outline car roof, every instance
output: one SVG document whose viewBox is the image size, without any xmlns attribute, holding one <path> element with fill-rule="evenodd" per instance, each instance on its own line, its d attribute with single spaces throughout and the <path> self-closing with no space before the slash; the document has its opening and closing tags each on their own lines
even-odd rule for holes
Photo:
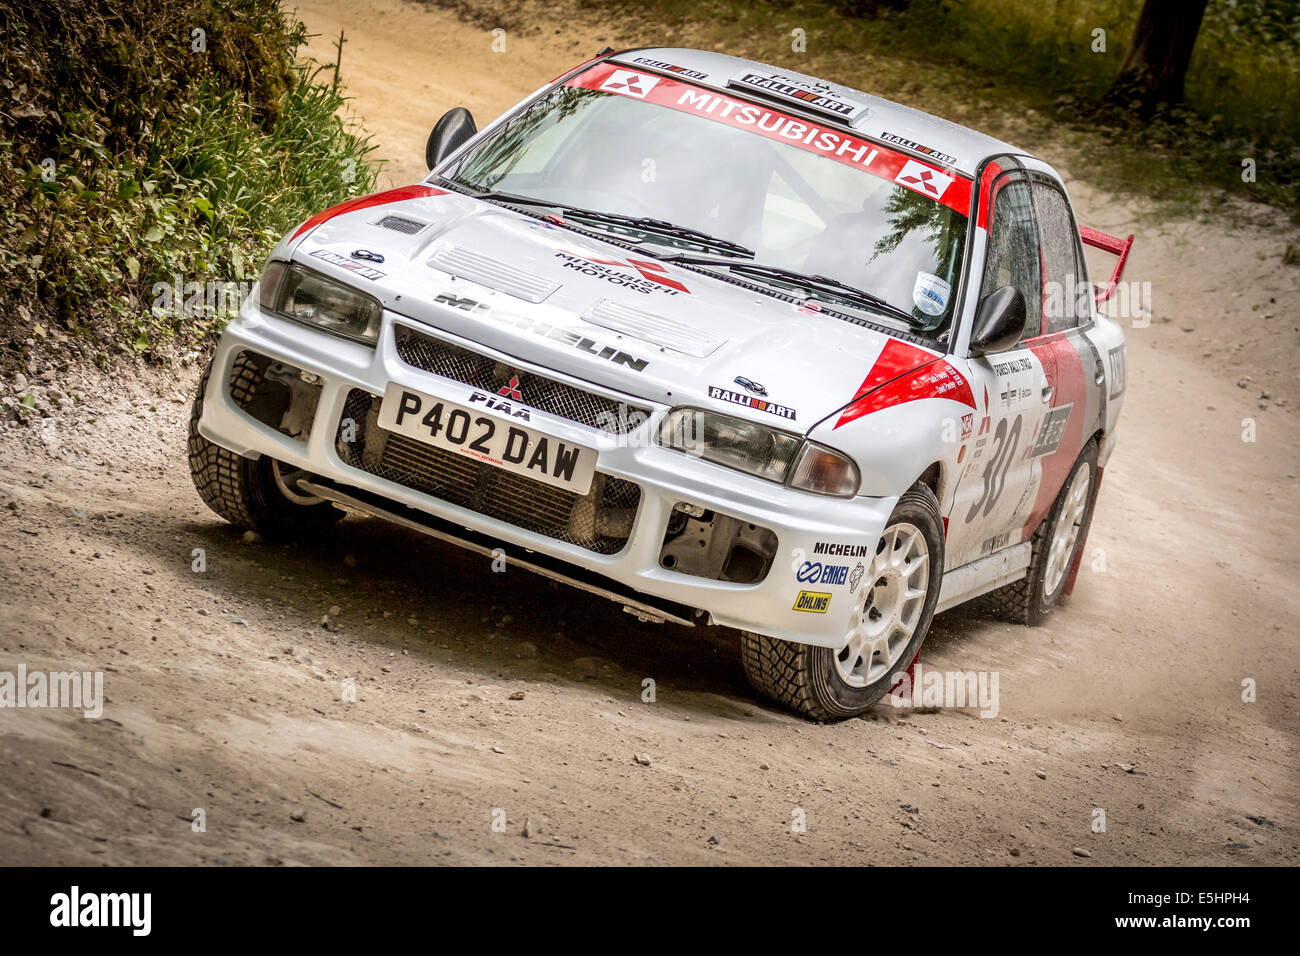
<svg viewBox="0 0 1300 956">
<path fill-rule="evenodd" d="M 916 154 L 929 161 L 973 175 L 981 162 L 992 155 L 1011 154 L 1027 155 L 1025 151 L 1008 143 L 925 112 L 807 74 L 725 54 L 681 48 L 645 48 L 620 52 L 609 57 L 610 62 L 672 75 L 727 94 L 766 100 L 785 110 L 809 112 L 797 99 L 765 95 L 748 87 L 728 84 L 749 73 L 775 77 L 794 87 L 810 87 L 853 109 L 854 115 L 849 119 L 822 115 L 819 119 L 849 128 L 866 137 L 883 141 L 892 148 Z"/>
</svg>

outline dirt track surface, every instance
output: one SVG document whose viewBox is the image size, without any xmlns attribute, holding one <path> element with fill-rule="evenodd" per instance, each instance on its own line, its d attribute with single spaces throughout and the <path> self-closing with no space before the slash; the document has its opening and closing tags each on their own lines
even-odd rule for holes
<svg viewBox="0 0 1300 956">
<path fill-rule="evenodd" d="M 882 704 L 865 719 L 818 727 L 759 703 L 744 683 L 731 634 L 640 624 L 616 606 L 516 570 L 494 575 L 485 560 L 373 520 L 349 517 L 328 542 L 249 544 L 200 504 L 185 469 L 184 434 L 196 369 L 108 381 L 86 370 L 65 368 L 56 382 L 75 399 L 44 425 L 0 431 L 0 670 L 104 670 L 108 703 L 97 722 L 65 710 L 0 710 L 0 863 L 974 863 L 1058 865 L 1300 862 L 1297 668 L 1297 376 L 1294 362 L 1300 269 L 1280 265 L 1281 232 L 1144 221 L 1114 197 L 1076 187 L 1085 222 L 1140 234 L 1129 276 L 1154 283 L 1152 325 L 1129 330 L 1131 379 L 1116 454 L 1107 472 L 1089 546 L 1104 551 L 1104 571 L 1086 562 L 1074 597 L 1040 629 L 1015 628 L 962 610 L 939 617 L 921 654 L 924 668 L 999 672 L 1000 716 L 985 720 L 968 710 L 909 711 Z M 490 33 L 437 9 L 381 0 L 364 13 L 343 0 L 298 3 L 321 56 L 346 24 L 344 71 L 358 114 L 383 146 L 394 182 L 418 178 L 425 131 L 446 107 L 467 104 L 483 121 L 601 46 L 606 37 L 578 26 L 513 39 L 499 65 L 490 59 Z M 344 679 L 356 680 L 357 702 L 340 700 Z M 641 702 L 644 679 L 656 681 L 657 702 Z M 1256 420 L 1257 441 L 1241 441 L 1245 417 Z M 1106 811 L 1106 832 L 1092 832 L 1096 807 Z M 1242 701 L 1244 679 L 1256 682 L 1257 701 Z M 191 828 L 195 808 L 205 811 L 206 832 Z M 206 571 L 193 571 L 194 549 L 204 549 Z M 800 809 L 808 830 L 791 831 Z"/>
</svg>

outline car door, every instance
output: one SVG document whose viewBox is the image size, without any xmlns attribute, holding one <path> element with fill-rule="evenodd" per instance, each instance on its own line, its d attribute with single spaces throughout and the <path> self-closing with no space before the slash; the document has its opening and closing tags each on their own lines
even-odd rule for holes
<svg viewBox="0 0 1300 956">
<path fill-rule="evenodd" d="M 1017 287 L 1024 297 L 1027 310 L 1026 329 L 1020 341 L 1004 352 L 969 358 L 968 369 L 976 405 L 968 447 L 949 515 L 946 564 L 954 568 L 1018 543 L 1028 514 L 1038 498 L 1037 458 L 1031 454 L 1051 397 L 1043 397 L 1048 384 L 1042 357 L 1033 346 L 1041 337 L 1045 296 L 1043 256 L 1036 221 L 1031 177 L 1017 162 L 993 176 L 981 201 L 988 204 L 988 241 L 980 292 L 981 298 L 1006 285 Z M 1042 350 L 1050 362 L 1056 362 L 1051 348 Z"/>
<path fill-rule="evenodd" d="M 1037 392 L 1043 403 L 1036 431 L 1022 452 L 1031 470 L 1032 501 L 1014 517 L 1024 520 L 1018 532 L 1021 541 L 1030 538 L 1050 509 L 1089 437 L 1094 433 L 1105 412 L 1100 404 L 1104 399 L 1102 358 L 1087 333 L 1092 326 L 1091 288 L 1087 280 L 1078 228 L 1062 187 L 1054 177 L 1035 171 L 1031 176 L 1034 215 L 1039 235 L 1044 283 L 1042 318 L 1039 334 L 1022 342 L 1023 348 L 1036 358 L 1041 368 Z"/>
</svg>

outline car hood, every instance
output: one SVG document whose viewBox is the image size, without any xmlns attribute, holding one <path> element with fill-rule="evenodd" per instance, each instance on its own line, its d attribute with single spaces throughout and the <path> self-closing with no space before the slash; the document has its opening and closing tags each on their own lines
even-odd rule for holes
<svg viewBox="0 0 1300 956">
<path fill-rule="evenodd" d="M 654 402 L 712 408 L 803 433 L 861 395 L 878 360 L 887 362 L 891 375 L 872 374 L 872 388 L 936 358 L 937 352 L 902 343 L 889 335 L 717 279 L 645 257 L 497 205 L 426 186 L 412 186 L 373 198 L 398 195 L 380 202 L 354 201 L 306 222 L 281 247 L 297 261 L 373 293 L 390 310 L 415 321 L 476 341 L 515 357 Z"/>
</svg>

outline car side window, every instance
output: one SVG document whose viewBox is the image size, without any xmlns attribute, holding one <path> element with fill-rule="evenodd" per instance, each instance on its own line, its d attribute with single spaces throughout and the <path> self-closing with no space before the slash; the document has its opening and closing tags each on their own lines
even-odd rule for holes
<svg viewBox="0 0 1300 956">
<path fill-rule="evenodd" d="M 1025 299 L 1027 314 L 1026 328 L 1022 340 L 1036 336 L 1040 332 L 1042 317 L 1042 266 L 1029 185 L 1026 181 L 1017 179 L 1002 184 L 995 195 L 987 255 L 980 293 L 982 297 L 1005 285 L 1011 285 L 1020 290 Z"/>
<path fill-rule="evenodd" d="M 1044 260 L 1045 286 L 1044 305 L 1047 318 L 1045 332 L 1050 333 L 1076 328 L 1088 315 L 1086 278 L 1081 266 L 1077 231 L 1066 199 L 1060 191 L 1047 183 L 1035 181 L 1032 186 L 1035 208 L 1035 217 L 1038 224 Z M 1080 301 L 1080 288 L 1085 298 Z"/>
</svg>

